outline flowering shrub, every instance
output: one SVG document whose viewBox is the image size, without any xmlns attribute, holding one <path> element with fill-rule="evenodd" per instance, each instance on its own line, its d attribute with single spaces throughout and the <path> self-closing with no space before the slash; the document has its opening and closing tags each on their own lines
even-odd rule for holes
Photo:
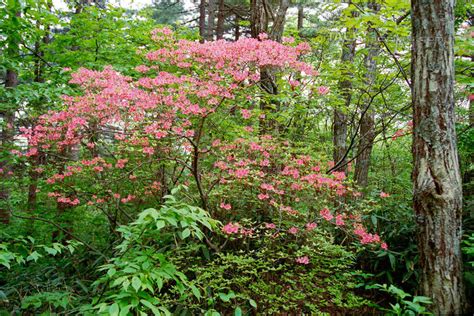
<svg viewBox="0 0 474 316">
<path fill-rule="evenodd" d="M 204 44 L 183 40 L 176 40 L 169 29 L 156 29 L 152 36 L 159 48 L 155 51 L 143 54 L 150 65 L 137 67 L 137 73 L 148 74 L 137 79 L 120 74 L 107 66 L 102 72 L 82 69 L 72 75 L 71 84 L 77 85 L 85 92 L 81 96 L 64 96 L 65 111 L 52 111 L 40 117 L 37 125 L 32 128 L 21 128 L 22 136 L 28 140 L 28 150 L 24 152 L 15 151 L 18 155 L 28 157 L 40 155 L 49 157 L 47 168 L 35 169 L 48 184 L 49 197 L 66 206 L 88 205 L 103 208 L 119 206 L 124 208 L 145 203 L 151 199 L 162 196 L 178 183 L 187 183 L 188 176 L 193 176 L 199 191 L 203 206 L 207 208 L 204 190 L 201 184 L 201 162 L 205 157 L 208 145 L 208 135 L 214 127 L 209 121 L 224 120 L 238 104 L 245 116 L 250 115 L 250 108 L 255 105 L 251 95 L 256 94 L 260 68 L 276 68 L 284 75 L 292 76 L 290 70 L 304 73 L 307 85 L 316 73 L 311 66 L 299 60 L 299 56 L 307 51 L 307 45 L 287 46 L 268 40 L 243 39 L 233 43 L 222 41 Z M 236 177 L 246 177 L 246 169 L 236 170 Z M 152 170 L 164 170 L 158 178 Z M 122 185 L 125 179 L 133 185 Z M 229 204 L 222 204 L 225 209 L 229 209 Z M 172 175 L 168 174 L 169 169 L 174 170 Z"/>
<path fill-rule="evenodd" d="M 214 156 L 214 168 L 203 174 L 203 178 L 209 187 L 215 187 L 218 183 L 221 187 L 210 195 L 218 199 L 226 198 L 230 202 L 232 198 L 236 202 L 221 204 L 216 213 L 219 218 L 233 220 L 240 218 L 263 218 L 270 221 L 278 219 L 278 228 L 283 230 L 282 223 L 290 222 L 300 226 L 288 227 L 288 233 L 295 235 L 306 228 L 315 228 L 318 221 L 341 228 L 357 237 L 361 243 L 366 244 L 372 243 L 381 244 L 380 236 L 368 233 L 361 223 L 361 214 L 347 205 L 340 203 L 333 212 L 326 206 L 337 204 L 340 196 L 351 198 L 358 195 L 356 191 L 344 183 L 345 175 L 340 172 L 335 172 L 329 175 L 322 173 L 325 167 L 322 163 L 315 161 L 312 157 L 295 153 L 293 148 L 286 142 L 278 142 L 269 135 L 264 135 L 258 138 L 250 136 L 246 139 L 241 137 L 227 144 L 218 139 L 213 141 L 211 152 Z M 222 230 L 228 235 L 241 233 L 244 228 L 239 228 L 238 223 L 228 223 Z M 386 198 L 388 194 L 382 192 L 381 197 Z M 254 210 L 253 214 L 247 210 Z"/>
<path fill-rule="evenodd" d="M 378 234 L 368 232 L 363 223 L 363 213 L 357 207 L 358 192 L 347 183 L 343 172 L 324 173 L 331 164 L 306 153 L 299 145 L 280 138 L 276 105 L 283 111 L 300 98 L 311 98 L 330 93 L 329 87 L 311 87 L 317 72 L 302 60 L 309 47 L 306 43 L 284 45 L 264 38 L 200 43 L 176 38 L 167 28 L 155 30 L 152 35 L 156 49 L 150 52 L 139 51 L 145 63 L 137 68 L 133 76 L 124 76 L 109 66 L 100 71 L 79 69 L 69 82 L 81 89 L 83 94 L 63 97 L 65 110 L 49 112 L 39 118 L 36 126 L 20 129 L 28 144 L 27 150 L 14 152 L 21 157 L 47 157 L 47 163 L 30 171 L 38 175 L 48 199 L 62 211 L 74 208 L 104 212 L 113 230 L 121 224 L 133 223 L 121 228 L 123 241 L 119 249 L 127 258 L 116 257 L 102 268 L 109 271 L 96 284 L 106 289 L 104 301 L 96 304 L 100 311 L 116 311 L 134 300 L 145 300 L 165 283 L 177 284 L 177 289 L 166 289 L 156 298 L 137 308 L 140 312 L 178 305 L 187 286 L 194 293 L 188 300 L 200 307 L 192 311 L 199 313 L 219 305 L 215 302 L 203 309 L 198 287 L 207 292 L 208 275 L 198 268 L 203 265 L 218 270 L 214 265 L 224 264 L 227 254 L 249 251 L 236 257 L 264 265 L 257 273 L 264 274 L 277 291 L 254 279 L 256 291 L 261 293 L 257 301 L 265 306 L 264 311 L 280 312 L 291 307 L 304 312 L 332 311 L 349 305 L 362 306 L 361 300 L 350 293 L 324 293 L 325 275 L 333 269 L 340 271 L 351 267 L 342 248 L 333 248 L 331 233 L 344 236 L 344 240 L 373 245 L 376 250 L 388 248 Z M 184 229 L 179 235 L 182 240 L 193 234 L 208 245 L 190 243 L 186 251 L 194 252 L 194 246 L 205 252 L 211 261 L 204 264 L 198 259 L 186 269 L 177 257 L 149 253 L 148 243 L 169 248 L 173 241 L 165 231 L 159 212 L 153 209 L 139 214 L 142 209 L 164 203 L 174 188 L 187 185 L 191 190 L 180 197 L 191 205 L 197 203 L 214 218 L 224 223 L 219 232 L 186 228 L 180 219 L 168 224 Z M 293 101 L 283 101 L 266 90 L 262 76 L 265 72 L 275 76 L 281 89 L 291 95 Z M 315 301 L 318 295 L 328 295 L 338 301 L 328 309 L 321 305 L 296 306 L 296 301 Z M 309 293 L 295 301 L 289 299 L 274 308 L 269 303 L 283 292 L 298 293 L 303 289 Z M 335 253 L 336 266 L 329 262 L 324 270 L 315 269 L 325 255 L 318 254 L 318 244 Z M 148 268 L 156 265 L 171 271 L 166 278 L 148 277 Z M 253 300 L 240 284 L 235 289 L 232 281 L 228 288 L 247 300 Z M 132 236 L 154 236 L 135 245 Z M 149 254 L 153 263 L 143 268 L 141 260 Z M 141 267 L 130 273 L 128 259 Z M 309 290 L 315 282 L 322 282 L 316 293 Z M 218 297 L 215 283 L 207 296 Z M 299 273 L 300 283 L 292 283 L 291 276 Z M 277 273 L 284 273 L 282 280 L 272 280 Z M 113 302 L 119 295 L 123 301 L 121 306 Z M 120 295 L 114 287 L 119 285 L 125 288 Z M 353 289 L 333 280 L 344 290 Z M 197 286 L 188 284 L 188 273 Z M 136 226 L 142 224 L 147 229 L 136 231 Z M 171 303 L 163 302 L 162 297 L 168 297 Z M 176 272 L 175 265 L 186 273 Z M 128 247 L 138 248 L 128 253 Z"/>
</svg>

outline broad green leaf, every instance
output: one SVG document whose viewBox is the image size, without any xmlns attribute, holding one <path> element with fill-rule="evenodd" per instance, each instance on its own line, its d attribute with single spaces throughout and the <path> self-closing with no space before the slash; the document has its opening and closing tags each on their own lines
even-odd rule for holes
<svg viewBox="0 0 474 316">
<path fill-rule="evenodd" d="M 191 233 L 189 228 L 186 228 L 186 229 L 182 231 L 181 236 L 182 239 L 185 239 L 190 236 L 190 232 Z"/>
<path fill-rule="evenodd" d="M 134 288 L 137 293 L 141 287 L 142 283 L 140 279 L 138 277 L 134 276 L 132 279 L 132 283 L 131 283 L 133 288 Z"/>
<path fill-rule="evenodd" d="M 117 303 L 115 303 L 111 305 L 108 310 L 110 316 L 118 316 L 120 311 L 119 307 Z"/>
</svg>

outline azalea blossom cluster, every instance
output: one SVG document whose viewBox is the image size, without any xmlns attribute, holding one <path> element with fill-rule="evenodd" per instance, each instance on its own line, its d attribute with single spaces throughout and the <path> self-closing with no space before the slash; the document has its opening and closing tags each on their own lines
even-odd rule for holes
<svg viewBox="0 0 474 316">
<path fill-rule="evenodd" d="M 254 229 L 250 228 L 248 229 L 244 227 L 243 227 L 238 223 L 234 223 L 230 222 L 222 227 L 222 231 L 226 234 L 229 235 L 236 234 L 240 234 L 243 236 L 252 236 L 254 232 Z"/>
<path fill-rule="evenodd" d="M 387 243 L 383 242 L 378 234 L 374 234 L 368 233 L 359 220 L 352 220 L 352 232 L 359 240 L 361 244 L 378 244 L 383 249 L 387 251 L 388 247 Z M 295 236 L 301 233 L 314 231 L 313 230 L 319 226 L 316 222 L 307 222 L 303 227 L 291 226 L 285 230 L 279 229 L 275 223 L 263 223 L 263 228 L 272 232 L 273 236 L 276 236 L 281 233 L 286 233 Z M 222 227 L 222 232 L 228 235 L 253 236 L 254 228 L 246 228 L 238 222 L 230 222 Z M 329 222 L 334 218 L 327 208 L 320 211 L 322 221 L 323 220 Z M 343 219 L 344 215 L 338 214 L 335 218 L 336 219 L 334 224 L 337 226 L 345 226 L 346 224 Z M 331 214 L 331 216 L 327 215 Z"/>
<path fill-rule="evenodd" d="M 28 140 L 28 151 L 14 151 L 19 156 L 29 157 L 46 154 L 51 162 L 56 157 L 62 157 L 41 175 L 51 187 L 50 191 L 67 196 L 72 192 L 80 191 L 70 204 L 76 206 L 81 204 L 94 205 L 105 203 L 140 203 L 136 196 L 161 194 L 162 182 L 158 179 L 153 179 L 146 170 L 150 168 L 160 168 L 166 161 L 183 170 L 191 152 L 201 145 L 196 142 L 196 136 L 206 132 L 199 128 L 202 120 L 210 116 L 228 112 L 233 103 L 238 102 L 243 112 L 249 115 L 252 102 L 250 96 L 257 88 L 261 69 L 270 67 L 281 72 L 304 74 L 300 80 L 311 81 L 317 73 L 312 66 L 303 62 L 300 57 L 309 51 L 309 45 L 302 43 L 289 46 L 265 39 L 242 39 L 236 42 L 216 41 L 202 44 L 194 41 L 178 40 L 170 29 L 155 29 L 152 36 L 158 49 L 151 52 L 142 52 L 147 63 L 136 68 L 141 75 L 137 79 L 121 74 L 109 66 L 100 71 L 81 68 L 71 75 L 70 82 L 84 92 L 80 95 L 63 97 L 64 110 L 52 111 L 39 117 L 35 126 L 21 128 L 22 136 Z M 102 192 L 91 194 L 75 188 L 78 179 L 90 186 L 100 183 L 112 183 L 114 179 L 126 179 L 134 184 L 126 188 L 116 188 L 104 187 Z M 247 176 L 245 168 L 235 171 L 235 176 L 243 179 Z M 179 177 L 178 182 L 188 182 Z"/>
<path fill-rule="evenodd" d="M 322 205 L 338 196 L 357 195 L 356 191 L 344 185 L 345 175 L 339 171 L 327 176 L 322 170 L 327 167 L 309 156 L 300 154 L 288 155 L 292 149 L 289 143 L 281 142 L 275 139 L 270 135 L 264 135 L 257 138 L 239 138 L 233 141 L 225 142 L 218 139 L 212 142 L 212 149 L 216 160 L 213 164 L 214 168 L 204 175 L 209 182 L 216 182 L 232 191 L 241 190 L 244 195 L 251 191 L 253 196 L 250 200 L 277 210 L 291 216 L 298 216 L 304 213 L 293 206 L 296 204 L 306 205 L 307 199 L 313 199 L 315 195 L 321 197 Z M 228 210 L 232 208 L 231 203 L 221 203 L 220 208 Z M 343 219 L 339 218 L 338 223 Z"/>
<path fill-rule="evenodd" d="M 270 69 L 283 77 L 299 79 L 282 80 L 294 94 L 313 80 L 318 73 L 300 58 L 309 51 L 309 45 L 304 43 L 285 45 L 269 40 L 263 35 L 258 39 L 243 39 L 233 42 L 220 41 L 203 43 L 185 40 L 177 40 L 172 31 L 166 28 L 154 30 L 152 36 L 158 49 L 150 52 L 140 52 L 147 61 L 136 68 L 138 79 L 123 75 L 109 66 L 100 71 L 81 68 L 71 75 L 70 83 L 78 87 L 83 94 L 63 97 L 64 110 L 52 111 L 38 118 L 36 126 L 21 128 L 22 136 L 28 140 L 28 151 L 15 153 L 19 156 L 31 157 L 39 155 L 47 155 L 50 165 L 40 173 L 51 198 L 73 207 L 84 205 L 101 208 L 106 204 L 112 207 L 134 206 L 139 207 L 166 194 L 168 187 L 183 183 L 198 189 L 203 206 L 214 204 L 219 211 L 209 210 L 228 221 L 233 215 L 249 215 L 249 209 L 270 219 L 279 216 L 304 224 L 288 228 L 288 234 L 297 235 L 302 231 L 316 229 L 317 223 L 303 220 L 312 214 L 340 228 L 361 223 L 358 217 L 342 207 L 334 214 L 324 207 L 333 204 L 339 198 L 360 195 L 345 183 L 345 173 L 337 172 L 327 175 L 323 171 L 328 165 L 294 149 L 290 143 L 262 133 L 258 126 L 267 114 L 256 105 L 261 100 L 259 83 L 262 69 Z M 253 236 L 254 231 L 234 221 L 225 225 L 222 230 L 227 235 Z M 380 243 L 380 239 L 363 231 L 358 225 L 354 233 L 364 243 Z M 319 96 L 329 93 L 329 88 L 322 86 L 316 89 Z M 216 132 L 229 135 L 226 139 L 213 139 Z M 225 121 L 233 121 L 235 131 L 228 131 Z M 206 199 L 219 199 L 214 203 L 207 203 Z M 232 197 L 240 197 L 236 205 Z"/>
<path fill-rule="evenodd" d="M 342 197 L 358 197 L 360 193 L 345 184 L 345 174 L 341 172 L 334 172 L 329 176 L 322 171 L 329 166 L 316 161 L 311 156 L 300 154 L 291 154 L 294 149 L 290 144 L 275 139 L 269 135 L 263 135 L 256 138 L 239 138 L 233 141 L 225 142 L 219 139 L 212 142 L 215 159 L 214 166 L 219 172 L 213 170 L 204 176 L 211 182 L 220 183 L 221 189 L 215 194 L 240 197 L 236 202 L 238 206 L 233 206 L 231 200 L 220 204 L 220 209 L 232 217 L 245 217 L 246 210 L 250 208 L 258 210 L 259 214 L 265 214 L 271 217 L 277 215 L 292 221 L 302 221 L 310 215 L 312 217 L 350 232 L 363 244 L 383 244 L 378 234 L 369 234 L 363 227 L 360 214 L 350 212 L 346 209 L 340 209 L 334 212 L 326 207 Z M 293 226 L 288 228 L 287 233 L 296 236 L 300 231 L 313 229 L 317 226 L 316 222 L 302 224 L 302 227 Z M 307 206 L 316 204 L 321 206 L 319 211 L 315 213 Z M 226 230 L 226 235 L 236 234 L 241 231 Z M 267 223 L 265 227 L 269 229 L 277 227 L 272 223 Z M 385 193 L 380 197 L 385 198 L 389 194 Z M 241 225 L 233 221 L 232 225 Z"/>
</svg>

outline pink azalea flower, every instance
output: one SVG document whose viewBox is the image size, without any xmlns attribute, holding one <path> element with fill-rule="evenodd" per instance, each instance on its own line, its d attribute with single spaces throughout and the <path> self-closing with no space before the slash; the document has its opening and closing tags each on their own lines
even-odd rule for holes
<svg viewBox="0 0 474 316">
<path fill-rule="evenodd" d="M 230 222 L 229 223 L 222 227 L 222 231 L 226 234 L 228 235 L 235 234 L 239 232 L 240 226 L 238 223 L 234 223 Z"/>
<path fill-rule="evenodd" d="M 249 174 L 249 170 L 247 169 L 239 169 L 235 170 L 235 176 L 240 179 L 245 177 Z"/>
<path fill-rule="evenodd" d="M 242 228 L 241 227 L 240 232 L 243 236 L 252 236 L 254 231 L 255 230 L 251 229 Z"/>
<path fill-rule="evenodd" d="M 345 223 L 343 219 L 343 215 L 339 214 L 337 215 L 336 216 L 336 224 L 337 226 L 341 226 L 345 225 Z"/>
<path fill-rule="evenodd" d="M 231 210 L 231 204 L 227 204 L 223 202 L 221 202 L 220 205 L 220 207 L 226 210 Z"/>
<path fill-rule="evenodd" d="M 246 109 L 242 109 L 241 112 L 242 116 L 244 119 L 248 119 L 251 118 L 251 113 L 250 111 Z"/>
<path fill-rule="evenodd" d="M 298 232 L 299 231 L 298 228 L 293 226 L 294 227 L 292 227 L 287 231 L 291 234 L 296 235 Z"/>
<path fill-rule="evenodd" d="M 305 226 L 307 231 L 311 231 L 315 229 L 317 226 L 317 224 L 313 222 L 309 223 L 308 222 Z"/>
<path fill-rule="evenodd" d="M 270 229 L 275 229 L 276 227 L 277 226 L 273 223 L 266 223 L 265 226 L 265 228 Z"/>
<path fill-rule="evenodd" d="M 302 256 L 304 257 L 300 257 L 295 260 L 298 264 L 308 265 L 309 264 L 309 260 L 308 256 Z"/>
<path fill-rule="evenodd" d="M 390 197 L 390 194 L 386 193 L 382 191 L 380 194 L 381 199 L 382 198 L 386 198 Z"/>
<path fill-rule="evenodd" d="M 330 88 L 325 86 L 322 86 L 318 87 L 318 93 L 321 95 L 325 95 L 329 93 Z"/>
<path fill-rule="evenodd" d="M 383 242 L 381 245 L 381 247 L 383 250 L 387 250 L 388 248 L 388 247 L 387 243 Z"/>
<path fill-rule="evenodd" d="M 268 39 L 268 35 L 265 33 L 261 33 L 258 35 L 258 39 L 263 40 L 261 41 Z"/>
<path fill-rule="evenodd" d="M 154 153 L 154 149 L 151 147 L 144 147 L 143 150 L 144 153 L 149 155 L 153 155 Z"/>
<path fill-rule="evenodd" d="M 325 208 L 320 211 L 320 216 L 324 218 L 325 220 L 329 221 L 333 219 L 334 218 L 329 209 Z"/>
<path fill-rule="evenodd" d="M 213 147 L 217 147 L 221 144 L 221 140 L 219 139 L 217 139 L 213 141 L 211 145 Z"/>
</svg>

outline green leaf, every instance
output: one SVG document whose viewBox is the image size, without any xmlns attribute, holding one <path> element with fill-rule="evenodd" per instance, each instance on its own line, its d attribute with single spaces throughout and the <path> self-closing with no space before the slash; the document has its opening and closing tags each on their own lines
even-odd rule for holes
<svg viewBox="0 0 474 316">
<path fill-rule="evenodd" d="M 127 305 L 120 310 L 120 315 L 118 316 L 125 316 L 129 315 L 129 311 L 131 307 L 130 305 Z"/>
<path fill-rule="evenodd" d="M 115 303 L 109 307 L 108 311 L 110 316 L 118 316 L 120 311 L 119 307 L 117 303 Z"/>
<path fill-rule="evenodd" d="M 242 315 L 242 311 L 240 307 L 237 307 L 234 312 L 234 316 L 240 316 Z"/>
<path fill-rule="evenodd" d="M 32 260 L 36 262 L 38 259 L 39 258 L 43 256 L 41 255 L 36 251 L 32 252 L 26 259 L 27 261 L 31 261 Z"/>
<path fill-rule="evenodd" d="M 49 254 L 54 256 L 59 252 L 56 249 L 45 246 L 44 247 L 45 251 Z"/>
<path fill-rule="evenodd" d="M 129 279 L 125 279 L 125 280 L 122 284 L 123 287 L 125 291 L 127 290 L 130 284 L 130 283 Z"/>
<path fill-rule="evenodd" d="M 161 230 L 164 226 L 165 227 L 166 224 L 164 220 L 159 220 L 157 221 L 156 222 L 156 226 L 157 230 Z"/>
<path fill-rule="evenodd" d="M 372 224 L 375 226 L 373 227 L 377 227 L 377 217 L 375 215 L 371 215 L 371 218 Z"/>
<path fill-rule="evenodd" d="M 219 297 L 220 297 L 222 301 L 227 302 L 229 302 L 231 299 L 236 297 L 234 292 L 230 290 L 228 294 L 223 293 L 219 293 Z"/>
<path fill-rule="evenodd" d="M 125 273 L 134 273 L 138 270 L 132 267 L 127 267 L 122 271 Z"/>
<path fill-rule="evenodd" d="M 389 260 L 391 265 L 392 270 L 395 270 L 396 260 L 395 256 L 391 253 L 388 253 Z"/>
<path fill-rule="evenodd" d="M 199 290 L 196 286 L 192 285 L 191 284 L 191 289 L 194 296 L 199 299 L 201 298 L 201 294 Z"/>
<path fill-rule="evenodd" d="M 134 288 L 136 292 L 138 292 L 142 284 L 141 280 L 137 277 L 135 275 L 132 279 L 132 283 L 131 283 L 133 288 Z"/>
<path fill-rule="evenodd" d="M 108 270 L 107 273 L 108 276 L 111 277 L 116 273 L 116 269 L 114 268 L 112 268 Z"/>
<path fill-rule="evenodd" d="M 410 309 L 418 313 L 420 313 L 424 311 L 425 309 L 424 307 L 416 303 L 415 303 L 408 301 L 403 301 L 403 303 L 407 305 Z"/>
<path fill-rule="evenodd" d="M 140 302 L 147 307 L 152 311 L 154 315 L 161 315 L 161 314 L 158 308 L 150 302 L 144 299 L 141 299 Z"/>
<path fill-rule="evenodd" d="M 190 232 L 191 233 L 189 228 L 186 228 L 186 229 L 182 231 L 181 236 L 182 239 L 185 239 L 190 236 Z"/>
<path fill-rule="evenodd" d="M 167 217 L 166 220 L 172 225 L 176 227 L 178 226 L 178 223 L 175 218 L 171 217 Z"/>
<path fill-rule="evenodd" d="M 123 283 L 127 278 L 127 276 L 124 276 L 120 277 L 114 280 L 113 284 L 112 282 L 112 287 L 117 286 Z"/>
<path fill-rule="evenodd" d="M 252 299 L 250 299 L 248 300 L 250 305 L 255 308 L 257 308 L 257 303 Z"/>
<path fill-rule="evenodd" d="M 432 304 L 431 298 L 424 296 L 416 296 L 413 298 L 413 302 L 416 303 L 420 302 L 421 303 L 428 304 Z"/>
<path fill-rule="evenodd" d="M 163 279 L 160 277 L 159 276 L 156 280 L 157 285 L 159 290 L 161 290 L 163 286 Z"/>
</svg>

